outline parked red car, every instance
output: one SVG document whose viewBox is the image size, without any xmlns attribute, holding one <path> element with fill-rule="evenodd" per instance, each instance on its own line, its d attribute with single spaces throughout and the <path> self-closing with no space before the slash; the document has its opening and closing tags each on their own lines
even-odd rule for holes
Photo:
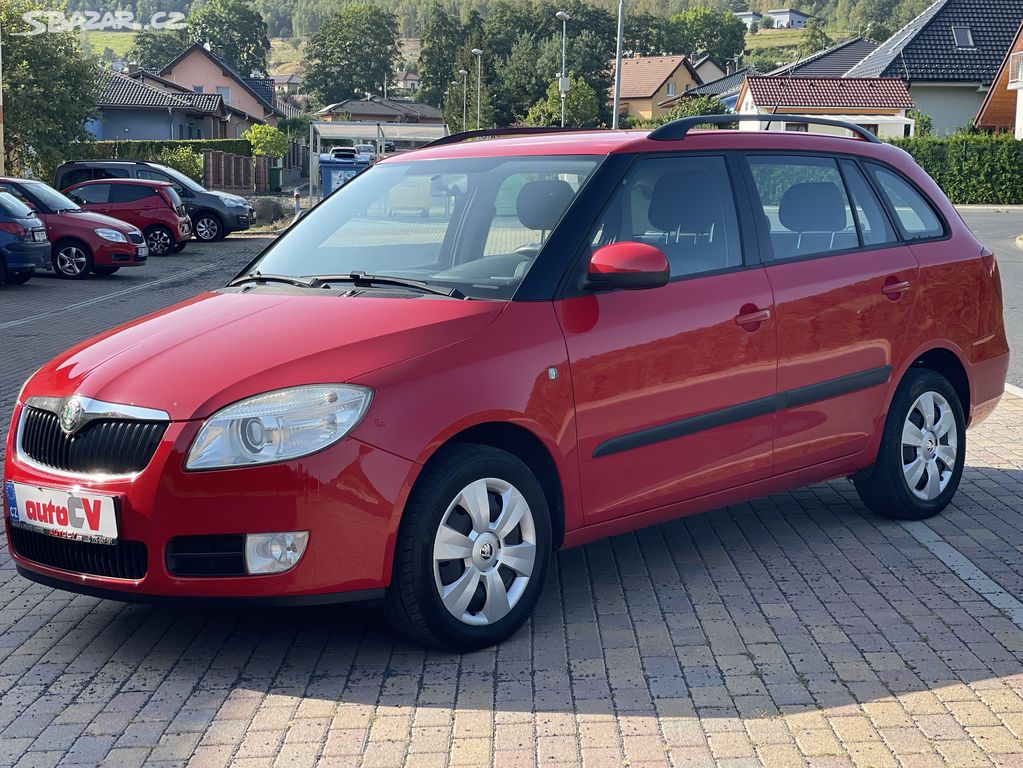
<svg viewBox="0 0 1023 768">
<path fill-rule="evenodd" d="M 117 178 L 81 182 L 66 188 L 63 192 L 85 209 L 108 215 L 126 222 L 141 230 L 151 255 L 160 256 L 183 250 L 191 235 L 191 222 L 185 211 L 184 205 L 171 184 L 163 182 Z"/>
<path fill-rule="evenodd" d="M 827 479 L 851 476 L 866 506 L 890 518 L 917 519 L 937 514 L 950 503 L 962 476 L 967 427 L 989 416 L 1002 394 L 1008 363 L 998 266 L 932 180 L 904 152 L 851 125 L 856 137 L 768 131 L 691 130 L 711 118 L 677 120 L 651 132 L 569 132 L 465 143 L 461 135 L 374 165 L 312 210 L 226 286 L 78 345 L 34 373 L 16 400 L 5 465 L 9 543 L 21 574 L 63 589 L 127 600 L 176 596 L 315 603 L 377 597 L 399 629 L 432 646 L 470 650 L 505 639 L 530 617 L 555 549 Z M 400 216 L 389 209 L 393 191 L 429 189 L 428 215 Z"/>
<path fill-rule="evenodd" d="M 116 273 L 121 267 L 140 266 L 147 262 L 148 247 L 139 229 L 118 219 L 84 210 L 77 203 L 43 183 L 35 180 L 0 177 L 0 192 L 8 192 L 32 209 L 45 226 L 49 240 L 52 244 L 51 267 L 59 277 L 70 279 L 82 279 L 90 274 L 109 275 Z"/>
</svg>

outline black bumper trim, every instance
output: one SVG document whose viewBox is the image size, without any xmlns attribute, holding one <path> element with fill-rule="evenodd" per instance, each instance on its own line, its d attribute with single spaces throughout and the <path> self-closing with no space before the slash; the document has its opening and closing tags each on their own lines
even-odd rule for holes
<svg viewBox="0 0 1023 768">
<path fill-rule="evenodd" d="M 303 595 L 246 597 L 215 597 L 142 594 L 98 587 L 48 576 L 16 563 L 18 574 L 37 583 L 53 588 L 85 595 L 124 602 L 163 605 L 178 605 L 260 607 L 299 607 L 379 600 L 384 597 L 386 589 L 373 589 L 334 593 Z"/>
</svg>

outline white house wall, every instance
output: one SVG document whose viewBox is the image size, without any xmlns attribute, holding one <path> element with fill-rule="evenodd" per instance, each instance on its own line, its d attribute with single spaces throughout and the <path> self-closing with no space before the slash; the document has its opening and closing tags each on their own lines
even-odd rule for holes
<svg viewBox="0 0 1023 768">
<path fill-rule="evenodd" d="M 924 83 L 909 83 L 909 92 L 918 110 L 932 118 L 933 123 L 932 132 L 938 136 L 951 134 L 964 125 L 971 124 L 979 111 L 986 94 L 975 85 L 954 86 Z"/>
</svg>

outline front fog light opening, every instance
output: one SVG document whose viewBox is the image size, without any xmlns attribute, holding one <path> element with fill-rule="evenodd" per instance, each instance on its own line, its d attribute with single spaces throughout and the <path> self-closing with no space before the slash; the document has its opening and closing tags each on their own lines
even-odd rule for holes
<svg viewBox="0 0 1023 768">
<path fill-rule="evenodd" d="M 290 570 L 298 563 L 306 548 L 309 535 L 306 531 L 257 534 L 247 534 L 245 538 L 245 561 L 246 571 L 249 575 L 280 573 Z"/>
</svg>

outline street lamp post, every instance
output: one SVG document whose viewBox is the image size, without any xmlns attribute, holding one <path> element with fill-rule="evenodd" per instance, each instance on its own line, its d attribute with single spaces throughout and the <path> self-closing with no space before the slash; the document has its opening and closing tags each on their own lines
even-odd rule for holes
<svg viewBox="0 0 1023 768">
<path fill-rule="evenodd" d="M 471 52 L 473 55 L 477 57 L 477 105 L 476 128 L 478 131 L 481 126 L 481 65 L 483 50 L 479 48 L 473 48 Z"/>
<path fill-rule="evenodd" d="M 615 68 L 613 107 L 612 124 L 612 129 L 619 129 L 621 67 L 623 42 L 624 8 L 624 0 L 619 0 Z"/>
<path fill-rule="evenodd" d="M 561 106 L 561 126 L 565 127 L 565 104 L 569 83 L 566 61 L 567 27 L 567 22 L 570 18 L 569 14 L 563 10 L 556 13 L 556 18 L 562 21 L 563 28 L 562 43 L 562 60 L 561 71 L 559 74 L 559 87 Z"/>
<path fill-rule="evenodd" d="M 467 129 L 467 82 L 468 70 L 464 69 L 458 70 L 463 79 L 462 85 L 463 97 L 463 104 L 461 130 L 464 131 Z"/>
<path fill-rule="evenodd" d="M 2 65 L 2 29 L 0 29 L 0 176 L 6 175 L 5 162 L 4 129 L 3 92 Z"/>
</svg>

